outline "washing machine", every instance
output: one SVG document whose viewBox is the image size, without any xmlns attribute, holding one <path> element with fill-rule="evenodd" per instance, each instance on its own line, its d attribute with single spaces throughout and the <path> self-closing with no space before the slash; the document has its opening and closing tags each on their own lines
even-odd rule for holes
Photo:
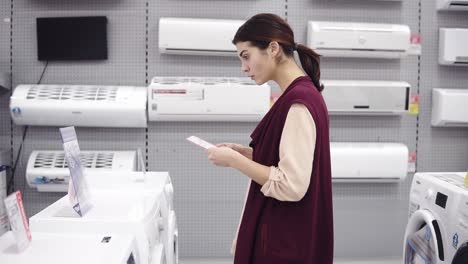
<svg viewBox="0 0 468 264">
<path fill-rule="evenodd" d="M 468 264 L 468 188 L 463 185 L 466 172 L 447 173 L 416 173 L 413 179 L 410 192 L 409 213 L 409 220 L 405 231 L 404 248 L 404 264 Z"/>
<path fill-rule="evenodd" d="M 153 192 L 158 188 L 162 188 L 162 194 L 160 198 L 160 206 L 162 221 L 161 219 L 160 241 L 164 247 L 165 260 L 167 264 L 179 264 L 178 235 L 178 230 L 176 214 L 173 204 L 174 196 L 174 191 L 171 179 L 168 172 L 110 172 L 86 172 L 87 181 L 90 189 L 102 191 L 108 191 L 122 193 L 142 193 Z"/>
<path fill-rule="evenodd" d="M 136 243 L 134 237 L 130 235 L 116 234 L 112 235 L 108 234 L 88 234 L 66 233 L 52 233 L 32 232 L 32 239 L 28 247 L 22 251 L 18 251 L 15 241 L 13 233 L 10 231 L 0 237 L 0 259 L 2 264 L 24 264 L 37 263 L 60 264 L 80 264 L 84 263 L 91 264 L 136 264 L 134 255 L 137 250 Z"/>
<path fill-rule="evenodd" d="M 147 264 L 163 264 L 175 263 L 178 254 L 170 255 L 177 250 L 172 247 L 177 242 L 172 242 L 169 246 L 170 251 L 165 248 L 166 234 L 170 227 L 166 227 L 166 223 L 170 216 L 169 207 L 165 193 L 166 185 L 170 182 L 168 174 L 133 172 L 124 174 L 114 173 L 104 173 L 97 175 L 86 174 L 91 200 L 93 207 L 82 217 L 75 217 L 68 200 L 68 196 L 64 197 L 30 218 L 30 227 L 33 232 L 60 232 L 98 233 L 107 232 L 113 234 L 125 233 L 134 235 L 138 249 L 135 255 L 135 263 Z M 165 213 L 169 217 L 164 217 Z"/>
</svg>

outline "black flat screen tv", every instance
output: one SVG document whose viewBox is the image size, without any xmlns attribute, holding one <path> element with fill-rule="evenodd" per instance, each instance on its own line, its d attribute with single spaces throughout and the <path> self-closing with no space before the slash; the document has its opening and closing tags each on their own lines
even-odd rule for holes
<svg viewBox="0 0 468 264">
<path fill-rule="evenodd" d="M 43 61 L 66 60 L 106 60 L 108 56 L 107 43 L 107 18 L 104 16 L 91 16 L 87 17 L 49 17 L 37 18 L 37 28 L 38 60 Z"/>
</svg>

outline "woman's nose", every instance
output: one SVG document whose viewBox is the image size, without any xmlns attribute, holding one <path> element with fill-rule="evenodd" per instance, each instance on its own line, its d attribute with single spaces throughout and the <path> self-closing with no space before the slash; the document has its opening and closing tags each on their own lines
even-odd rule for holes
<svg viewBox="0 0 468 264">
<path fill-rule="evenodd" d="M 242 64 L 241 69 L 241 71 L 246 72 L 248 72 L 248 67 L 246 65 Z"/>
</svg>

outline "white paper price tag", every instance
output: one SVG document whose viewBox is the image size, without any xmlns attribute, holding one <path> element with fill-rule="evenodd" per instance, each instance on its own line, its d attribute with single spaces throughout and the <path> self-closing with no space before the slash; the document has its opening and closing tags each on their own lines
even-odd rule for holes
<svg viewBox="0 0 468 264">
<path fill-rule="evenodd" d="M 208 149 L 212 147 L 216 147 L 216 146 L 206 141 L 195 136 L 191 136 L 187 138 L 187 140 L 203 148 Z"/>
</svg>

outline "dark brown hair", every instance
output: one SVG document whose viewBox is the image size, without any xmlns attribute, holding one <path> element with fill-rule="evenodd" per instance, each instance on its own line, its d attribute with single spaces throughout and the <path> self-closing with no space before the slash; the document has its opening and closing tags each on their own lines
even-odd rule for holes
<svg viewBox="0 0 468 264">
<path fill-rule="evenodd" d="M 244 42 L 249 41 L 254 46 L 262 50 L 266 49 L 272 41 L 278 42 L 286 56 L 292 57 L 295 50 L 297 50 L 302 67 L 311 79 L 318 91 L 322 91 L 324 87 L 320 82 L 320 55 L 308 47 L 294 42 L 294 34 L 292 30 L 285 20 L 274 14 L 264 13 L 255 15 L 245 22 L 237 31 L 232 42 L 234 45 L 240 42 Z"/>
</svg>

